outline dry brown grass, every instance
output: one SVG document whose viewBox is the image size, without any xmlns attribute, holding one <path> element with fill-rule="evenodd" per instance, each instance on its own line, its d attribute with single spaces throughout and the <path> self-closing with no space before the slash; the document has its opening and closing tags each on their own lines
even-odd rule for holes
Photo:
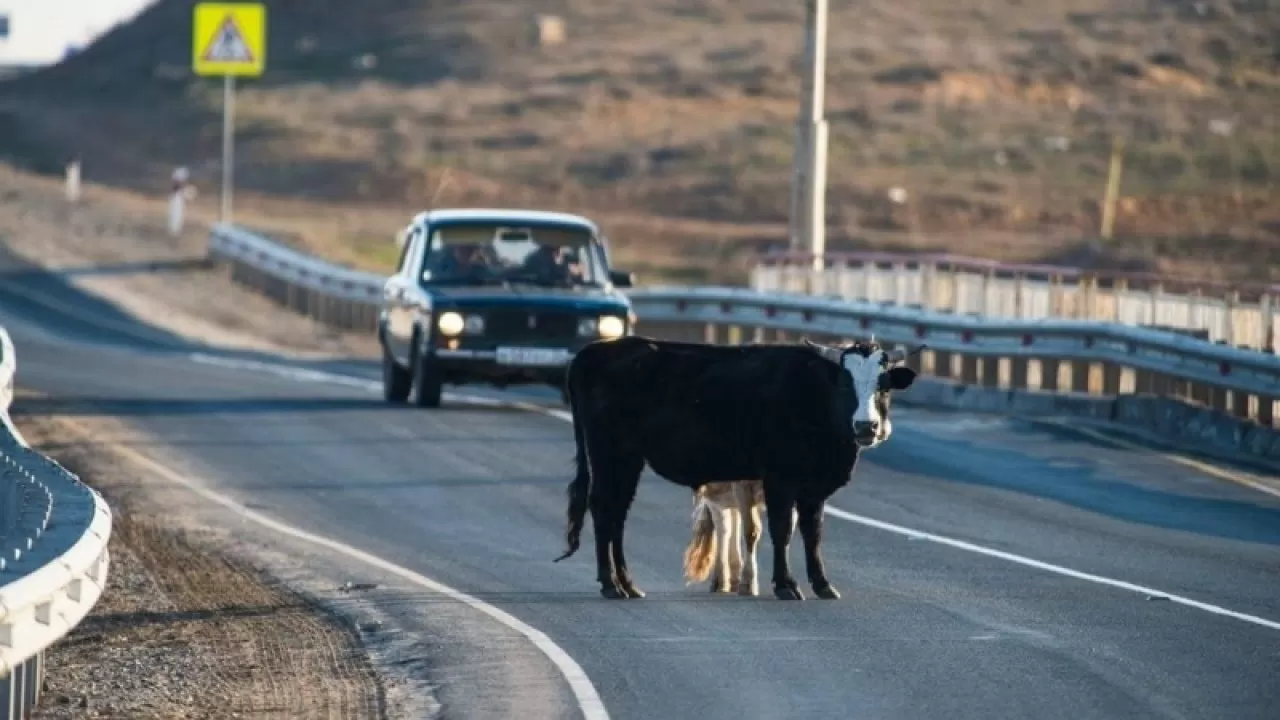
<svg viewBox="0 0 1280 720">
<path fill-rule="evenodd" d="M 240 92 L 239 173 L 249 220 L 301 236 L 322 251 L 384 270 L 389 261 L 386 238 L 410 213 L 426 205 L 534 204 L 590 212 L 606 221 L 625 261 L 645 273 L 686 271 L 684 279 L 739 280 L 752 252 L 784 238 L 792 127 L 798 90 L 801 4 L 753 0 L 663 0 L 647 3 L 560 1 L 531 6 L 497 1 L 366 0 L 357 13 L 346 4 L 271 0 L 270 74 Z M 923 0 L 914 3 L 832 1 L 828 91 L 831 132 L 829 215 L 833 246 L 929 248 L 1011 259 L 1076 258 L 1100 264 L 1134 263 L 1173 272 L 1216 262 L 1224 276 L 1258 278 L 1274 272 L 1280 237 L 1280 55 L 1280 14 L 1268 0 Z M 81 153 L 90 178 L 160 193 L 171 164 L 186 163 L 206 190 L 217 189 L 220 85 L 189 77 L 185 31 L 191 0 L 162 0 L 149 14 L 64 66 L 0 87 L 0 150 L 29 165 L 55 171 L 66 154 Z M 1130 141 L 1117 232 L 1126 250 L 1082 251 L 1079 244 L 1096 233 L 1111 137 Z M 567 43 L 541 49 L 529 37 L 534 12 L 558 13 L 566 19 Z M 893 185 L 908 188 L 912 201 L 897 206 L 885 197 Z M 1233 122 L 1228 138 L 1211 131 L 1215 119 Z"/>
</svg>

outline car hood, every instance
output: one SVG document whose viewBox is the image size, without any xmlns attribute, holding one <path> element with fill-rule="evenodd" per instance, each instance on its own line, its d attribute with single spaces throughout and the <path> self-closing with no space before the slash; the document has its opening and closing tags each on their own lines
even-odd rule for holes
<svg viewBox="0 0 1280 720">
<path fill-rule="evenodd" d="M 629 301 L 619 293 L 601 288 L 562 288 L 519 286 L 508 287 L 489 286 L 485 287 L 437 287 L 429 290 L 432 297 L 442 304 L 464 307 L 472 305 L 508 305 L 520 307 L 551 307 L 590 310 L 603 308 L 622 309 L 629 307 Z"/>
</svg>

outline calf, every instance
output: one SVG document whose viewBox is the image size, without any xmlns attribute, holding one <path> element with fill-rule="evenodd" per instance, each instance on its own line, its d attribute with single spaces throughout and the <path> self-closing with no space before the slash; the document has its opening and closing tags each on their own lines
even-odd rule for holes
<svg viewBox="0 0 1280 720">
<path fill-rule="evenodd" d="M 578 352 L 568 367 L 566 387 L 573 416 L 577 473 L 568 488 L 567 550 L 556 562 L 576 553 L 588 509 L 591 513 L 596 545 L 597 578 L 605 598 L 644 597 L 628 571 L 623 547 L 624 525 L 645 465 L 670 482 L 693 489 L 712 483 L 760 478 L 773 550 L 773 591 L 779 599 L 804 599 L 789 567 L 787 552 L 796 523 L 802 534 L 808 580 L 818 597 L 832 599 L 840 596 L 827 578 L 820 550 L 824 503 L 835 491 L 848 484 L 860 449 L 874 448 L 891 436 L 890 392 L 910 387 L 916 372 L 899 365 L 907 355 L 867 341 L 834 348 L 806 341 L 803 345 L 720 346 L 665 341 L 635 336 L 592 343 Z"/>
<path fill-rule="evenodd" d="M 714 570 L 710 585 L 710 592 L 725 593 L 733 590 L 742 595 L 758 595 L 758 580 L 757 550 L 761 532 L 761 513 L 765 508 L 763 482 L 759 480 L 709 483 L 694 490 L 693 534 L 684 554 L 684 569 L 687 582 L 703 580 Z M 745 543 L 745 558 L 741 550 Z"/>
</svg>

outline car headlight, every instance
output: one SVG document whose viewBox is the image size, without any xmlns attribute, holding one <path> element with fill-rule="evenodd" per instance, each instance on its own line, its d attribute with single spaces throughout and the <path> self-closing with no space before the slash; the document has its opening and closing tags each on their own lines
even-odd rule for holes
<svg viewBox="0 0 1280 720">
<path fill-rule="evenodd" d="M 625 331 L 625 324 L 621 318 L 614 316 L 600 316 L 597 326 L 599 335 L 603 338 L 610 339 L 621 337 Z"/>
<path fill-rule="evenodd" d="M 442 334 L 449 336 L 455 336 L 461 333 L 465 328 L 465 322 L 463 317 L 458 312 L 448 311 L 441 314 L 438 318 L 437 325 Z"/>
</svg>

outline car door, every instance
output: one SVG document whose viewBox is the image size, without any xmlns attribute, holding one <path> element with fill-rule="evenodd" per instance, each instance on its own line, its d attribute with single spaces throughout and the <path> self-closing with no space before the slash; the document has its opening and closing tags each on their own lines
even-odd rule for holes
<svg viewBox="0 0 1280 720">
<path fill-rule="evenodd" d="M 404 246 L 397 272 L 389 278 L 384 286 L 384 301 L 386 308 L 386 342 L 389 354 L 403 366 L 409 363 L 409 350 L 413 332 L 414 316 L 419 298 L 417 273 L 423 244 L 423 234 L 420 226 L 415 226 L 409 233 Z"/>
</svg>

